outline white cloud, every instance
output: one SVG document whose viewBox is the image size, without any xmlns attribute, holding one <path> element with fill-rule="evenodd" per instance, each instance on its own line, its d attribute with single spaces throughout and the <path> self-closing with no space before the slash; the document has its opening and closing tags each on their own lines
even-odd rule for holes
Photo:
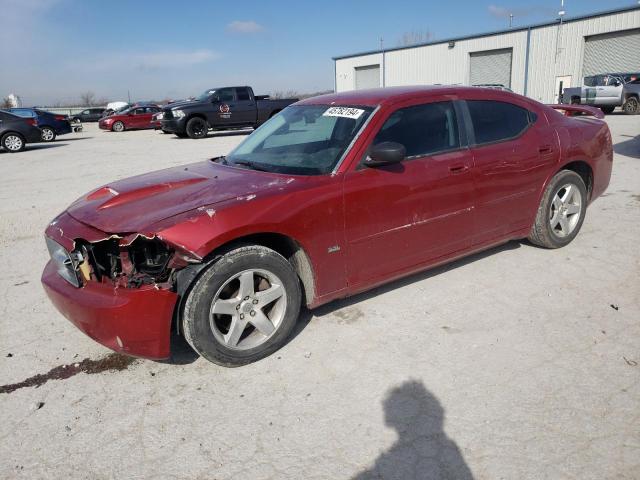
<svg viewBox="0 0 640 480">
<path fill-rule="evenodd" d="M 164 51 L 141 53 L 111 53 L 94 59 L 91 63 L 94 70 L 132 69 L 144 71 L 150 71 L 164 69 L 171 69 L 188 67 L 203 64 L 217 60 L 220 56 L 216 51 L 204 49 L 189 51 Z M 74 68 L 86 68 L 86 62 L 83 61 L 80 65 L 70 65 Z"/>
<path fill-rule="evenodd" d="M 260 32 L 264 30 L 263 26 L 252 20 L 248 21 L 233 21 L 227 25 L 227 30 L 234 33 L 251 34 Z"/>
</svg>

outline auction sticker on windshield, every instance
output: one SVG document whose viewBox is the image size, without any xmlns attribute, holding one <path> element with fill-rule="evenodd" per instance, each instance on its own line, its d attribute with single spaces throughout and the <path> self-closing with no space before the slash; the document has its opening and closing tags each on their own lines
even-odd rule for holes
<svg viewBox="0 0 640 480">
<path fill-rule="evenodd" d="M 359 118 L 364 112 L 364 110 L 355 108 L 347 107 L 331 107 L 323 113 L 323 116 L 340 117 L 355 119 Z"/>
</svg>

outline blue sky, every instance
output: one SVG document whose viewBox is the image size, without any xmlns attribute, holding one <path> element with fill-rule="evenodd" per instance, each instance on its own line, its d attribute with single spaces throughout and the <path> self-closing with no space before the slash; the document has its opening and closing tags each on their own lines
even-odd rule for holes
<svg viewBox="0 0 640 480">
<path fill-rule="evenodd" d="M 29 104 L 45 104 L 57 101 L 73 101 L 90 89 L 96 96 L 117 100 L 126 99 L 129 90 L 133 100 L 186 97 L 213 86 L 251 84 L 258 93 L 294 90 L 302 93 L 333 89 L 333 56 L 378 48 L 380 36 L 388 47 L 397 46 L 405 31 L 428 32 L 435 39 L 507 28 L 509 12 L 514 12 L 514 26 L 554 20 L 561 0 L 454 0 L 444 1 L 396 0 L 390 1 L 356 0 L 294 1 L 284 0 L 229 2 L 197 0 L 184 1 L 144 0 L 0 0 L 0 56 L 3 60 L 0 70 L 0 97 L 16 92 Z M 637 0 L 565 0 L 566 15 L 571 16 L 638 4 Z"/>
</svg>

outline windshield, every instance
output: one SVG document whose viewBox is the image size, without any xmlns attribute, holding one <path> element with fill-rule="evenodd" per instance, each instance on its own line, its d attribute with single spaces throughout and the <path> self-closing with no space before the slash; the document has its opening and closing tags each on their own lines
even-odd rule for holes
<svg viewBox="0 0 640 480">
<path fill-rule="evenodd" d="M 227 163 L 241 165 L 256 169 L 286 174 L 315 175 L 330 173 L 334 168 L 372 111 L 373 107 L 312 105 L 306 106 L 290 106 L 268 121 L 247 138 L 226 157 Z"/>
<path fill-rule="evenodd" d="M 204 101 L 208 100 L 210 96 L 214 94 L 216 90 L 214 89 L 209 89 L 205 91 L 199 96 L 197 98 L 198 101 Z"/>
</svg>

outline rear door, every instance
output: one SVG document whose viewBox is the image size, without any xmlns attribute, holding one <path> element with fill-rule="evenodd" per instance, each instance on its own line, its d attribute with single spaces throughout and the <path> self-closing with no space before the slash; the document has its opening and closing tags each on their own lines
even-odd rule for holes
<svg viewBox="0 0 640 480">
<path fill-rule="evenodd" d="M 348 251 L 348 281 L 351 286 L 370 285 L 468 247 L 473 236 L 473 221 L 474 187 L 472 173 L 472 158 L 458 123 L 458 116 L 453 101 L 443 101 L 409 106 L 397 109 L 389 115 L 369 146 L 388 141 L 404 144 L 408 157 L 400 164 L 371 168 L 360 166 L 345 175 L 345 220 Z"/>
<path fill-rule="evenodd" d="M 476 244 L 503 238 L 513 232 L 530 226 L 532 212 L 536 211 L 539 190 L 545 179 L 551 164 L 556 162 L 559 154 L 558 140 L 553 128 L 547 125 L 545 118 L 540 118 L 522 105 L 496 100 L 467 100 L 468 116 L 472 127 L 469 132 L 474 164 L 474 180 L 476 188 Z"/>
<path fill-rule="evenodd" d="M 235 88 L 236 98 L 232 114 L 232 119 L 236 124 L 253 125 L 257 122 L 257 112 L 256 103 L 248 87 L 240 87 Z"/>
</svg>

